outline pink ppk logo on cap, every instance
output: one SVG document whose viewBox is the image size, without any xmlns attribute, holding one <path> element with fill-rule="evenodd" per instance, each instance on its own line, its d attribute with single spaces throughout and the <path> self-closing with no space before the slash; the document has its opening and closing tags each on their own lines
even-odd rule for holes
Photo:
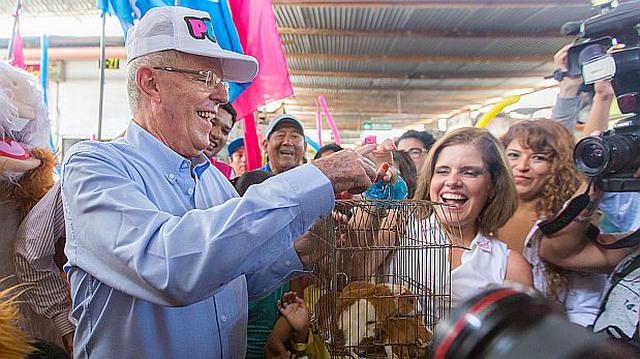
<svg viewBox="0 0 640 359">
<path fill-rule="evenodd" d="M 206 38 L 213 42 L 213 43 L 217 43 L 217 39 L 216 39 L 211 19 L 207 18 L 189 17 L 184 17 L 189 33 L 194 39 L 202 40 Z"/>
</svg>

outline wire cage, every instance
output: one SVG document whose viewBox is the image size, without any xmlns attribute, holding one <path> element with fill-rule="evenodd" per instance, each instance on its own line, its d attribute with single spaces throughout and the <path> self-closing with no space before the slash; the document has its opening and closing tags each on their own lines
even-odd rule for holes
<svg viewBox="0 0 640 359">
<path fill-rule="evenodd" d="M 402 200 L 337 200 L 333 215 L 320 220 L 309 232 L 315 238 L 313 251 L 315 258 L 309 285 L 305 291 L 305 299 L 309 305 L 316 331 L 323 339 L 333 357 L 372 358 L 424 358 L 433 339 L 433 331 L 439 320 L 449 313 L 451 300 L 451 266 L 449 258 L 453 245 L 447 232 L 443 230 L 436 218 L 449 212 L 442 210 L 445 205 L 424 201 Z"/>
</svg>

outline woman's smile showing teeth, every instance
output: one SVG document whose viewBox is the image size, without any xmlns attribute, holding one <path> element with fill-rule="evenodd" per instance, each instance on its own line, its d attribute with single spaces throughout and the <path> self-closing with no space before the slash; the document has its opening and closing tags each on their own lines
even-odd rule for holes
<svg viewBox="0 0 640 359">
<path fill-rule="evenodd" d="M 468 198 L 464 195 L 457 193 L 443 193 L 441 196 L 442 202 L 455 208 L 458 209 L 460 208 L 467 202 Z"/>
</svg>

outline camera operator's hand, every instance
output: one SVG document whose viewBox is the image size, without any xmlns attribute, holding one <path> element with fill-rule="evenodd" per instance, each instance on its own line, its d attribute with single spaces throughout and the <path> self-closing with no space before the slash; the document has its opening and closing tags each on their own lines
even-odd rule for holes
<svg viewBox="0 0 640 359">
<path fill-rule="evenodd" d="M 609 115 L 611 104 L 615 97 L 615 93 L 610 80 L 603 80 L 595 82 L 594 87 L 595 92 L 592 103 L 592 106 L 587 117 L 583 131 L 583 135 L 589 134 L 595 131 L 606 131 L 608 127 Z"/>
<path fill-rule="evenodd" d="M 595 92 L 594 97 L 594 101 L 598 100 L 603 101 L 607 101 L 610 103 L 615 97 L 615 93 L 612 85 L 611 80 L 603 80 L 595 82 L 594 87 Z"/>
<path fill-rule="evenodd" d="M 583 80 L 581 76 L 564 76 L 562 80 L 559 83 L 559 87 L 560 91 L 558 96 L 565 98 L 574 97 L 578 95 L 580 87 L 582 86 Z M 557 52 L 554 56 L 554 65 L 562 71 L 567 73 L 568 69 L 568 51 L 574 44 L 570 44 L 565 46 Z"/>
</svg>

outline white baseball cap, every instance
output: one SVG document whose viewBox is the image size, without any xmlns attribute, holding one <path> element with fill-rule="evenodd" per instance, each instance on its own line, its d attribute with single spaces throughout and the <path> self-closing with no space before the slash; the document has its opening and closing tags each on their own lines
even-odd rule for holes
<svg viewBox="0 0 640 359">
<path fill-rule="evenodd" d="M 178 6 L 152 7 L 133 27 L 128 30 L 125 47 L 128 61 L 152 53 L 168 50 L 175 50 L 184 53 L 222 59 L 222 74 L 223 80 L 243 83 L 252 81 L 258 72 L 258 61 L 253 57 L 222 49 L 216 40 L 210 15 L 205 12 Z"/>
</svg>

